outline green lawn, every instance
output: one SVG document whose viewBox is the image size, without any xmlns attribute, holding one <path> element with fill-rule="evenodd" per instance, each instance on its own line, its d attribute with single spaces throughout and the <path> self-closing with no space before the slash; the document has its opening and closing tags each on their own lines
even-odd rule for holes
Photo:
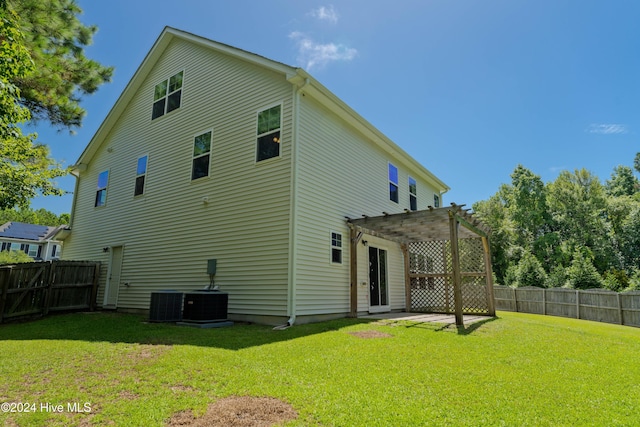
<svg viewBox="0 0 640 427">
<path fill-rule="evenodd" d="M 241 325 L 220 329 L 198 329 L 162 324 L 147 324 L 140 316 L 100 313 L 61 315 L 27 323 L 0 325 L 0 401 L 35 404 L 35 413 L 0 413 L 0 425 L 37 426 L 74 425 L 161 426 L 176 412 L 188 409 L 201 415 L 214 400 L 227 396 L 272 396 L 291 404 L 300 416 L 288 425 L 353 426 L 474 426 L 478 425 L 537 426 L 627 426 L 640 424 L 640 329 L 562 318 L 500 312 L 499 317 L 462 330 L 435 324 L 396 323 L 390 324 L 350 319 L 296 326 L 280 332 L 258 325 Z M 392 336 L 363 339 L 350 333 L 375 330 Z M 69 413 L 67 403 L 78 403 L 77 409 L 91 409 L 88 413 Z M 63 414 L 46 411 L 47 404 L 64 406 Z"/>
</svg>

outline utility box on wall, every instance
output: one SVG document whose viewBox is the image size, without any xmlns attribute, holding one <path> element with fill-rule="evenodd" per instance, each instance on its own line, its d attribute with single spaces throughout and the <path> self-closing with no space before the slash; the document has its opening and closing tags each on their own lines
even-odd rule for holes
<svg viewBox="0 0 640 427">
<path fill-rule="evenodd" d="M 207 262 L 207 273 L 210 275 L 215 275 L 216 273 L 217 264 L 217 260 L 215 259 L 209 259 Z"/>
</svg>

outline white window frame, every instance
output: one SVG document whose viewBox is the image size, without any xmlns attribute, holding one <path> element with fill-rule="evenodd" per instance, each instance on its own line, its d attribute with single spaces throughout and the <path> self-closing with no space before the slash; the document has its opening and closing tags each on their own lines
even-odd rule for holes
<svg viewBox="0 0 640 427">
<path fill-rule="evenodd" d="M 192 140 L 191 173 L 191 182 L 195 182 L 199 181 L 203 178 L 209 178 L 211 175 L 211 167 L 212 155 L 214 132 L 213 127 L 193 135 Z M 207 152 L 196 155 L 194 154 L 195 146 L 195 142 L 197 137 L 207 134 L 207 133 L 211 133 L 209 144 L 209 149 Z M 196 178 L 194 178 L 194 161 L 205 156 L 209 156 L 209 159 L 207 163 L 207 174 Z"/>
<path fill-rule="evenodd" d="M 255 142 L 255 154 L 254 158 L 256 164 L 260 164 L 272 160 L 281 158 L 282 154 L 282 140 L 283 134 L 282 130 L 283 126 L 283 110 L 284 112 L 283 104 L 285 104 L 281 101 L 256 111 L 255 120 L 256 137 Z M 278 143 L 279 145 L 278 154 L 279 155 L 263 159 L 258 159 L 259 153 L 259 139 L 275 132 L 279 132 L 279 137 Z M 259 129 L 259 115 L 263 112 L 271 109 L 279 106 L 280 110 L 279 127 L 262 133 L 258 133 Z"/>
<path fill-rule="evenodd" d="M 39 245 L 35 244 L 28 244 L 27 253 L 27 255 L 33 258 L 37 257 Z"/>
<path fill-rule="evenodd" d="M 108 188 L 109 184 L 110 176 L 110 169 L 102 170 L 98 175 L 97 179 L 97 183 L 96 196 L 94 202 L 94 207 L 102 207 L 107 205 Z M 102 187 L 100 187 L 100 178 L 105 172 L 107 175 L 106 184 Z M 104 200 L 102 204 L 98 204 L 98 194 L 104 190 Z"/>
<path fill-rule="evenodd" d="M 147 179 L 146 179 L 148 171 L 149 165 L 149 155 L 145 154 L 138 157 L 136 161 L 136 174 L 134 184 L 134 197 L 139 197 L 144 195 L 146 190 Z M 139 163 L 142 158 L 146 158 L 145 169 L 143 173 L 139 173 L 138 170 Z M 136 195 L 137 184 L 138 180 L 141 176 L 144 178 L 142 186 L 142 192 Z"/>
<path fill-rule="evenodd" d="M 170 96 L 182 90 L 184 86 L 185 73 L 184 69 L 173 74 L 169 77 L 154 85 L 153 90 L 152 115 L 152 120 L 155 120 L 166 115 L 171 112 L 177 110 L 182 107 L 182 92 L 180 95 L 180 105 L 172 110 L 167 112 L 169 102 L 168 101 Z M 171 79 L 182 73 L 182 79 L 180 87 L 174 91 L 170 91 L 170 83 Z M 154 113 L 153 113 L 156 103 L 162 99 L 165 100 L 164 104 L 163 113 L 159 115 L 154 117 Z M 156 87 L 161 84 L 166 82 L 166 87 L 165 94 L 163 97 L 156 99 L 155 96 L 156 92 Z"/>
<path fill-rule="evenodd" d="M 414 211 L 418 210 L 417 186 L 417 180 L 413 178 L 410 176 L 408 176 L 409 198 L 409 209 Z M 413 209 L 412 204 L 412 199 L 415 199 L 415 209 Z M 412 180 L 413 182 L 414 191 L 412 193 Z"/>
<path fill-rule="evenodd" d="M 392 162 L 388 162 L 387 172 L 388 180 L 388 196 L 389 200 L 395 203 L 399 203 L 400 196 L 399 191 L 400 193 L 399 186 L 399 169 Z M 391 190 L 391 185 L 394 185 L 396 190 L 397 200 L 393 200 Z M 392 182 L 391 171 L 391 167 L 395 168 L 396 174 L 396 182 Z"/>
<path fill-rule="evenodd" d="M 343 244 L 344 240 L 343 237 L 343 233 L 338 232 L 331 230 L 330 233 L 330 251 L 329 255 L 330 263 L 334 265 L 342 265 L 343 263 L 344 248 Z M 334 256 L 334 251 L 339 251 L 340 255 L 340 262 L 334 261 L 333 254 Z M 338 245 L 334 244 L 338 240 L 340 244 Z M 339 236 L 339 239 L 338 239 L 333 236 Z"/>
<path fill-rule="evenodd" d="M 434 206 L 435 208 L 440 207 L 440 197 L 439 195 L 434 193 Z"/>
</svg>

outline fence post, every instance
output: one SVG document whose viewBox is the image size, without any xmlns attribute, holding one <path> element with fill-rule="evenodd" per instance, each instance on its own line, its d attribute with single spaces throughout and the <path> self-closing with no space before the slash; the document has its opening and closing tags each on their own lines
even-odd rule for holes
<svg viewBox="0 0 640 427">
<path fill-rule="evenodd" d="M 0 323 L 2 323 L 4 318 L 4 312 L 6 303 L 8 287 L 10 282 L 10 278 L 12 270 L 12 266 L 7 266 L 0 268 Z"/>
<path fill-rule="evenodd" d="M 56 261 L 47 261 L 48 268 L 48 272 L 44 275 L 45 279 L 44 279 L 46 287 L 44 291 L 45 295 L 43 307 L 43 316 L 47 315 L 50 309 L 53 290 L 53 284 L 55 272 L 54 273 L 55 268 L 53 264 Z"/>
<path fill-rule="evenodd" d="M 91 299 L 89 303 L 90 309 L 92 311 L 96 310 L 97 298 L 97 293 L 99 281 L 100 267 L 101 266 L 100 262 L 94 262 L 94 269 L 93 284 L 90 297 Z"/>
<path fill-rule="evenodd" d="M 542 290 L 543 302 L 542 300 L 543 310 L 543 315 L 546 315 L 546 289 L 543 288 Z"/>
<path fill-rule="evenodd" d="M 576 318 L 579 319 L 580 319 L 580 291 L 578 290 L 576 290 Z"/>
<path fill-rule="evenodd" d="M 623 313 L 621 299 L 619 291 L 616 295 L 617 296 L 617 300 L 619 319 L 619 323 L 620 325 L 624 325 Z"/>
</svg>

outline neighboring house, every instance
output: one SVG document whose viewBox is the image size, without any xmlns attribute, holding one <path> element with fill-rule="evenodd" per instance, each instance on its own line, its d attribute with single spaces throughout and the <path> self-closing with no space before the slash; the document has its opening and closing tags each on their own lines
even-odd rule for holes
<svg viewBox="0 0 640 427">
<path fill-rule="evenodd" d="M 38 261 L 46 261 L 60 258 L 61 254 L 62 242 L 54 238 L 58 231 L 66 226 L 55 227 L 31 224 L 19 222 L 8 222 L 0 226 L 0 251 L 21 251 Z"/>
<path fill-rule="evenodd" d="M 302 69 L 296 68 L 179 30 L 166 27 L 74 166 L 74 174 L 77 178 L 70 227 L 65 232 L 65 258 L 102 261 L 106 267 L 101 273 L 98 304 L 105 308 L 148 310 L 152 290 L 201 290 L 211 281 L 206 269 L 211 258 L 217 261 L 215 284 L 229 294 L 229 316 L 233 319 L 275 324 L 315 320 L 378 311 L 406 309 L 405 272 L 401 243 L 367 234 L 363 242 L 371 249 L 358 252 L 358 290 L 351 283 L 350 226 L 345 219 L 438 207 L 447 186 Z M 375 273 L 368 267 L 375 264 Z"/>
</svg>

